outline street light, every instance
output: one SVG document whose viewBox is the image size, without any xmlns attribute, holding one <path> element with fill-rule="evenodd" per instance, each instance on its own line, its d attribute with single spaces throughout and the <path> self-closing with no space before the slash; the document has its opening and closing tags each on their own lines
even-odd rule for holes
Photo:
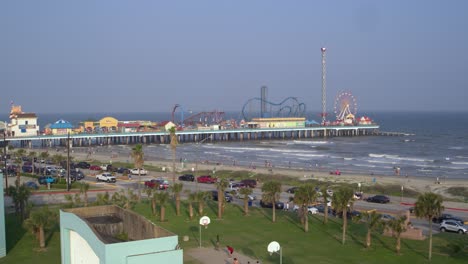
<svg viewBox="0 0 468 264">
<path fill-rule="evenodd" d="M 279 250 L 280 260 L 280 264 L 282 264 L 282 249 L 279 243 L 275 241 L 273 241 L 268 245 L 267 249 L 271 256 L 274 253 L 278 253 Z"/>
<path fill-rule="evenodd" d="M 403 196 L 404 187 L 402 184 L 401 189 L 401 193 L 400 204 L 402 202 Z"/>
<path fill-rule="evenodd" d="M 7 147 L 6 136 L 6 128 L 4 128 L 3 133 L 3 139 L 4 153 L 3 151 L 4 159 L 4 166 L 5 164 L 3 175 L 4 173 L 5 179 L 5 186 L 7 194 L 8 194 L 8 177 L 7 160 L 7 150 L 6 145 Z"/>
</svg>

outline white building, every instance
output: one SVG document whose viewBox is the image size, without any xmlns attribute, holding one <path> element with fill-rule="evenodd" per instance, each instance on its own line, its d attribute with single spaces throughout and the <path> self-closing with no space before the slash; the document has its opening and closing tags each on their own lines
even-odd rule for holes
<svg viewBox="0 0 468 264">
<path fill-rule="evenodd" d="M 21 111 L 21 106 L 12 106 L 10 114 L 10 124 L 8 124 L 8 132 L 9 136 L 13 137 L 36 136 L 39 134 L 39 127 L 37 123 L 37 117 L 35 113 L 25 113 Z"/>
</svg>

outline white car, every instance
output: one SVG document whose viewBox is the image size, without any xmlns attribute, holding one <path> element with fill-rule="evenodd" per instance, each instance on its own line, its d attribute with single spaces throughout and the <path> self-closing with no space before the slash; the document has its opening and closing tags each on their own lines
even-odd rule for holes
<svg viewBox="0 0 468 264">
<path fill-rule="evenodd" d="M 308 210 L 307 208 L 308 214 L 316 214 L 318 213 L 318 209 L 317 208 L 312 206 L 308 206 Z M 298 211 L 299 210 L 299 206 L 298 205 L 294 205 L 293 209 L 294 211 Z"/>
<path fill-rule="evenodd" d="M 148 172 L 145 169 L 141 168 L 140 169 L 134 168 L 135 169 L 131 169 L 130 172 L 131 174 L 136 175 L 147 175 Z"/>
<path fill-rule="evenodd" d="M 96 179 L 98 182 L 100 181 L 109 182 L 107 183 L 113 182 L 115 183 L 116 182 L 116 178 L 110 173 L 104 173 L 96 175 Z"/>
</svg>

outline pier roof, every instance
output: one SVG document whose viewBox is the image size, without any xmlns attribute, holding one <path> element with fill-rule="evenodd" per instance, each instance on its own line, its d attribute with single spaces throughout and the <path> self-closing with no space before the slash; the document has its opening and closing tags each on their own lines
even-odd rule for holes
<svg viewBox="0 0 468 264">
<path fill-rule="evenodd" d="M 69 129 L 73 128 L 73 125 L 69 122 L 62 119 L 59 120 L 54 123 L 55 124 L 50 125 L 50 129 Z"/>
</svg>

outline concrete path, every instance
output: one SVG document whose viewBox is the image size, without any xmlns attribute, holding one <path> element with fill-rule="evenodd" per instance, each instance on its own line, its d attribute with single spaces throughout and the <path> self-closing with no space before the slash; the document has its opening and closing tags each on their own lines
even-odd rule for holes
<svg viewBox="0 0 468 264">
<path fill-rule="evenodd" d="M 234 262 L 234 258 L 237 258 L 240 264 L 246 264 L 250 262 L 251 264 L 262 263 L 257 261 L 257 259 L 253 259 L 246 256 L 240 254 L 234 251 L 233 255 L 234 256 L 230 257 L 226 249 L 221 249 L 217 250 L 213 248 L 196 248 L 192 249 L 184 250 L 186 254 L 202 263 L 211 264 L 231 264 Z"/>
</svg>

